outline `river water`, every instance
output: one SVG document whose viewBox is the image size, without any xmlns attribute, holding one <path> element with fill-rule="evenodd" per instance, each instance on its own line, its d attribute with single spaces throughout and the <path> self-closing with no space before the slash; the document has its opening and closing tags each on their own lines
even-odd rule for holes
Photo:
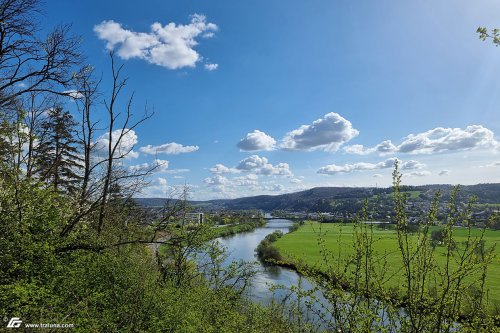
<svg viewBox="0 0 500 333">
<path fill-rule="evenodd" d="M 265 226 L 257 228 L 251 232 L 241 233 L 218 239 L 221 245 L 227 249 L 229 255 L 226 261 L 228 264 L 233 261 L 257 261 L 255 249 L 265 236 L 278 230 L 288 234 L 288 227 L 292 225 L 293 221 L 282 219 L 269 219 Z M 247 291 L 252 300 L 261 303 L 267 303 L 271 301 L 273 293 L 269 291 L 269 287 L 276 285 L 281 285 L 285 287 L 283 290 L 275 290 L 274 297 L 281 297 L 285 295 L 285 290 L 290 288 L 293 285 L 298 285 L 300 277 L 295 271 L 289 269 L 271 265 L 264 265 L 258 261 L 257 266 L 257 273 L 253 278 L 250 286 Z M 301 285 L 304 289 L 311 289 L 313 285 L 306 279 L 302 278 Z"/>
<path fill-rule="evenodd" d="M 286 303 L 288 307 L 300 308 L 301 314 L 296 314 L 304 320 L 320 329 L 326 329 L 327 321 L 332 318 L 325 307 L 330 308 L 329 302 L 326 300 L 316 284 L 310 281 L 293 270 L 273 265 L 265 265 L 258 261 L 256 256 L 255 249 L 264 238 L 269 234 L 279 230 L 284 234 L 288 233 L 288 229 L 293 223 L 292 221 L 283 219 L 269 219 L 265 226 L 257 228 L 251 232 L 241 233 L 218 239 L 219 243 L 226 248 L 229 255 L 225 263 L 227 265 L 234 261 L 239 261 L 256 262 L 257 268 L 257 272 L 251 280 L 249 285 L 246 290 L 246 294 L 252 301 L 263 304 L 268 304 L 272 301 L 280 302 L 287 298 Z M 315 298 L 306 297 L 299 301 L 295 292 L 290 292 L 291 288 L 297 287 L 299 285 L 302 292 L 309 292 Z M 305 304 L 309 302 L 309 307 Z"/>
</svg>

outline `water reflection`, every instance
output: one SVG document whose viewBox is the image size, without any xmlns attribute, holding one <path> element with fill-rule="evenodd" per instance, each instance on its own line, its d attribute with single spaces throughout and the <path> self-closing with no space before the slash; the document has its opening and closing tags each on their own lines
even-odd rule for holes
<svg viewBox="0 0 500 333">
<path fill-rule="evenodd" d="M 278 299 L 287 295 L 286 289 L 294 285 L 298 285 L 301 278 L 295 271 L 277 266 L 271 265 L 264 265 L 258 261 L 257 274 L 253 277 L 251 285 L 247 291 L 250 298 L 255 301 L 263 303 L 269 303 L 274 297 Z M 293 221 L 282 219 L 271 219 L 265 226 L 258 228 L 251 232 L 243 233 L 238 234 L 218 239 L 219 243 L 228 250 L 229 255 L 225 263 L 227 265 L 234 261 L 257 261 L 255 249 L 265 236 L 278 230 L 288 234 L 288 227 L 292 225 Z M 301 285 L 304 289 L 309 290 L 313 288 L 310 282 L 302 278 Z M 285 288 L 275 290 L 274 293 L 270 290 L 271 286 L 281 285 Z"/>
</svg>

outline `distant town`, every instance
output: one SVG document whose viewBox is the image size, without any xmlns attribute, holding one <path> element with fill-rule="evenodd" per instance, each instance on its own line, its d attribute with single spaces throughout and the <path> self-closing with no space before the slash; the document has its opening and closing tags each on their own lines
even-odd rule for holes
<svg viewBox="0 0 500 333">
<path fill-rule="evenodd" d="M 393 223 L 394 212 L 391 188 L 331 187 L 321 187 L 299 192 L 274 196 L 260 196 L 234 199 L 190 202 L 193 212 L 203 213 L 218 224 L 222 224 L 230 220 L 243 220 L 267 213 L 274 217 L 299 220 L 312 220 L 324 222 L 350 222 L 365 217 L 367 221 Z M 456 203 L 463 208 L 470 204 L 472 211 L 472 218 L 478 227 L 488 223 L 491 217 L 500 213 L 500 184 L 480 184 L 459 187 Z M 440 193 L 437 220 L 444 220 L 450 201 L 450 193 L 454 187 L 450 185 L 427 185 L 425 186 L 405 187 L 405 192 L 407 196 L 407 212 L 409 219 L 409 223 L 418 223 L 428 210 L 436 193 Z M 153 220 L 164 213 L 166 199 L 152 198 L 137 198 L 137 203 L 146 208 L 148 219 Z M 367 216 L 362 216 L 364 210 Z"/>
</svg>

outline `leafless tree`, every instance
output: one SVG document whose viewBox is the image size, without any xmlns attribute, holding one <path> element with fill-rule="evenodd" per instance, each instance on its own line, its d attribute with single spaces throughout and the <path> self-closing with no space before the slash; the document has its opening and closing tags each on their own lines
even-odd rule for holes
<svg viewBox="0 0 500 333">
<path fill-rule="evenodd" d="M 121 179 L 131 178 L 131 176 L 126 174 L 122 175 L 114 174 L 116 162 L 122 160 L 132 152 L 132 147 L 127 147 L 124 151 L 122 145 L 124 138 L 143 122 L 152 117 L 146 106 L 144 114 L 138 121 L 132 121 L 133 112 L 132 114 L 133 95 L 129 98 L 124 112 L 117 110 L 116 104 L 119 97 L 128 80 L 127 78 L 121 78 L 121 72 L 124 65 L 116 66 L 113 52 L 110 53 L 112 77 L 112 91 L 110 97 L 104 102 L 108 115 L 108 139 L 107 156 L 105 162 L 105 172 L 103 180 L 102 194 L 101 196 L 98 221 L 98 235 L 102 231 L 108 198 L 111 186 L 113 181 L 116 183 Z M 149 170 L 142 174 L 131 175 L 135 178 L 148 174 Z M 123 119 L 120 125 L 118 125 L 121 116 Z"/>
<path fill-rule="evenodd" d="M 40 14 L 38 0 L 0 0 L 0 107 L 5 107 L 13 104 L 21 97 L 32 92 L 48 92 L 61 95 L 68 94 L 61 90 L 71 84 L 72 70 L 82 59 L 78 49 L 80 42 L 80 38 L 70 35 L 70 25 L 61 25 L 56 27 L 43 38 L 39 38 L 40 33 L 36 18 Z"/>
<path fill-rule="evenodd" d="M 82 186 L 79 197 L 79 204 L 73 216 L 60 234 L 66 235 L 85 217 L 91 214 L 97 213 L 97 232 L 101 233 L 105 219 L 108 202 L 113 191 L 120 190 L 120 194 L 125 198 L 132 196 L 144 182 L 145 178 L 152 173 L 157 166 L 153 165 L 144 169 L 130 170 L 123 166 L 123 162 L 132 152 L 133 148 L 124 144 L 124 140 L 143 122 L 150 118 L 152 114 L 146 106 L 143 115 L 136 120 L 133 111 L 133 95 L 129 98 L 124 109 L 117 105 L 128 79 L 121 76 L 123 65 L 118 66 L 115 62 L 114 54 L 110 53 L 112 84 L 110 95 L 101 102 L 99 88 L 100 81 L 94 77 L 93 69 L 88 65 L 74 75 L 74 90 L 72 94 L 76 100 L 81 116 L 81 129 L 80 138 L 84 163 L 82 179 Z M 99 107 L 104 107 L 108 119 L 93 120 L 94 110 Z M 97 146 L 96 132 L 104 131 L 107 143 L 106 147 Z M 106 121 L 104 128 L 99 128 L 99 121 Z"/>
</svg>

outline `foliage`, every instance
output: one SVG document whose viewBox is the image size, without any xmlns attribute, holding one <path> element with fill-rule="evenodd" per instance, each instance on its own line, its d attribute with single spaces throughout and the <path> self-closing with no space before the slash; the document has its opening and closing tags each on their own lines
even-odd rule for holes
<svg viewBox="0 0 500 333">
<path fill-rule="evenodd" d="M 485 27 L 478 27 L 476 32 L 479 34 L 479 38 L 484 41 L 488 38 L 492 39 L 493 44 L 496 46 L 500 45 L 500 30 L 496 28 L 490 30 L 492 31 L 488 33 L 488 29 Z"/>
<path fill-rule="evenodd" d="M 442 228 L 438 228 L 440 229 L 436 229 L 431 232 L 431 240 L 436 244 L 441 244 L 445 239 L 445 230 Z"/>
<path fill-rule="evenodd" d="M 299 229 L 300 226 L 304 224 L 304 221 L 300 221 L 302 222 L 296 222 L 291 225 L 288 229 L 289 229 L 289 232 L 293 232 Z"/>
<path fill-rule="evenodd" d="M 235 263 L 227 268 L 222 267 L 225 252 L 212 243 L 208 246 L 205 241 L 208 234 L 202 225 L 199 230 L 181 230 L 173 228 L 169 243 L 170 254 L 164 259 L 172 265 L 159 265 L 154 262 L 151 251 L 142 244 L 125 244 L 121 246 L 100 247 L 99 250 L 86 249 L 68 250 L 68 246 L 84 240 L 89 242 L 98 235 L 92 227 L 79 229 L 78 239 L 68 240 L 60 237 L 59 233 L 71 211 L 71 202 L 52 189 L 25 179 L 13 181 L 0 179 L 0 248 L 3 254 L 0 258 L 0 314 L 7 317 L 18 316 L 26 323 L 49 322 L 75 324 L 74 332 L 104 331 L 109 332 L 163 332 L 167 331 L 184 332 L 233 332 L 237 331 L 254 332 L 290 332 L 290 326 L 271 309 L 249 303 L 242 295 L 246 284 L 245 280 L 252 275 L 253 269 L 246 264 Z M 211 258 L 195 269 L 189 262 L 188 254 L 203 247 Z M 128 211 L 110 210 L 109 218 L 118 219 L 128 217 Z M 128 230 L 139 236 L 142 230 Z M 105 236 L 107 232 L 116 233 L 116 229 L 105 229 Z"/>
<path fill-rule="evenodd" d="M 264 262 L 278 262 L 283 260 L 283 258 L 279 252 L 279 251 L 272 243 L 276 242 L 280 238 L 284 235 L 280 230 L 272 232 L 274 233 L 269 234 L 260 242 L 255 251 L 259 259 Z"/>
<path fill-rule="evenodd" d="M 75 193 L 82 178 L 80 175 L 82 167 L 82 160 L 78 152 L 75 128 L 77 123 L 69 112 L 62 109 L 62 107 L 57 107 L 47 111 L 47 117 L 43 120 L 38 137 L 40 141 L 37 148 L 35 157 L 36 173 L 41 181 L 51 186 L 56 190 L 61 190 Z"/>
<path fill-rule="evenodd" d="M 214 238 L 219 237 L 224 237 L 232 235 L 243 232 L 248 232 L 253 230 L 256 228 L 265 224 L 265 220 L 257 220 L 259 221 L 246 222 L 234 225 L 226 226 L 222 226 L 213 228 L 212 233 Z"/>
</svg>

